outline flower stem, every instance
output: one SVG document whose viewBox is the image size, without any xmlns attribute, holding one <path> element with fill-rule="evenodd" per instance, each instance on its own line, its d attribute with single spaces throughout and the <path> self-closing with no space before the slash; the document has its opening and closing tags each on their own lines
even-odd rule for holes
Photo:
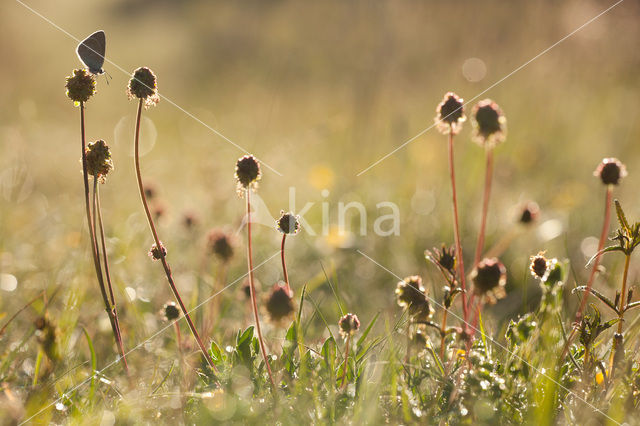
<svg viewBox="0 0 640 426">
<path fill-rule="evenodd" d="M 201 351 L 207 362 L 214 372 L 217 370 L 211 357 L 207 351 L 183 302 L 175 285 L 170 267 L 166 260 L 166 257 L 161 249 L 161 243 L 156 230 L 151 213 L 148 206 L 141 176 L 139 158 L 139 138 L 142 108 L 144 99 L 140 99 L 137 111 L 134 147 L 134 161 L 138 186 L 142 203 L 146 214 L 148 223 L 155 243 L 161 255 L 160 259 L 164 269 L 171 289 L 181 309 L 191 331 Z"/>
<path fill-rule="evenodd" d="M 582 318 L 595 278 L 597 272 L 601 257 L 600 253 L 604 247 L 608 233 L 610 224 L 613 185 L 608 185 L 606 190 L 603 226 L 601 232 L 596 254 L 587 284 L 581 300 L 580 305 L 574 320 L 574 325 L 561 354 L 560 360 L 564 359 L 577 332 L 577 328 Z"/>
<path fill-rule="evenodd" d="M 342 380 L 340 386 L 343 390 L 346 385 L 346 381 L 348 365 L 348 361 L 350 346 L 351 334 L 350 332 L 347 336 L 345 351 L 345 356 Z"/>
<path fill-rule="evenodd" d="M 251 213 L 250 194 L 251 190 L 247 187 L 246 191 L 247 209 L 247 225 L 248 241 L 247 245 L 250 294 L 258 338 L 260 346 L 273 390 L 275 391 L 276 387 L 269 362 L 267 353 L 262 334 L 259 318 L 253 273 L 252 248 L 251 225 Z"/>
<path fill-rule="evenodd" d="M 445 345 L 446 335 L 446 325 L 448 313 L 448 308 L 445 307 L 443 311 L 441 329 L 441 339 L 440 356 L 441 360 L 444 360 Z"/>
<path fill-rule="evenodd" d="M 458 270 L 462 292 L 463 319 L 466 327 L 468 319 L 468 311 L 466 291 L 465 277 L 463 255 L 460 240 L 459 222 L 458 217 L 457 197 L 455 179 L 453 143 L 453 134 L 450 130 L 448 141 L 448 157 L 449 161 L 450 177 L 452 188 L 452 200 L 454 220 L 454 233 L 456 248 L 456 252 L 457 262 L 459 266 Z"/>
<path fill-rule="evenodd" d="M 627 291 L 627 281 L 631 254 L 627 253 L 625 259 L 625 263 L 623 275 L 622 287 L 619 304 L 618 311 L 619 312 L 618 316 L 619 320 L 617 326 L 617 333 L 618 335 L 622 334 L 623 325 Z M 612 380 L 614 375 L 614 366 L 615 356 L 618 349 L 617 345 L 617 341 L 614 334 L 612 345 L 612 349 L 610 357 L 609 368 L 609 380 Z"/>
<path fill-rule="evenodd" d="M 102 254 L 104 265 L 104 273 L 107 283 L 107 287 L 111 303 L 114 321 L 117 333 L 116 338 L 118 349 L 122 357 L 125 369 L 128 374 L 128 366 L 124 349 L 119 321 L 113 288 L 111 280 L 107 253 L 106 248 L 105 238 L 99 193 L 99 188 L 97 179 L 94 176 L 93 195 L 93 206 L 94 234 L 99 228 Z M 96 227 L 96 217 L 97 218 L 97 229 Z"/>
<path fill-rule="evenodd" d="M 291 294 L 291 290 L 285 261 L 285 242 L 287 234 L 283 234 L 283 236 L 281 246 L 281 256 L 283 271 L 284 279 L 285 281 L 287 294 Z"/>
<path fill-rule="evenodd" d="M 88 172 L 88 166 L 86 156 L 85 118 L 84 111 L 84 103 L 80 101 L 81 121 L 81 137 L 82 161 L 85 203 L 85 207 L 91 243 L 91 247 L 95 270 L 103 300 L 112 328 L 116 344 L 118 341 L 119 331 L 114 318 L 114 314 L 106 292 L 102 271 L 100 260 L 97 247 L 95 231 L 90 205 L 89 183 Z M 125 369 L 128 370 L 125 361 Z"/>
<path fill-rule="evenodd" d="M 486 164 L 484 188 L 483 199 L 481 222 L 475 254 L 474 261 L 474 268 L 480 261 L 480 260 L 484 246 L 486 223 L 490 196 L 492 183 L 493 167 L 493 149 L 489 148 L 486 148 Z"/>
<path fill-rule="evenodd" d="M 594 260 L 587 286 L 584 292 L 579 309 L 576 314 L 575 322 L 579 322 L 583 314 L 598 268 L 600 261 L 601 255 L 599 254 L 603 248 L 607 237 L 610 223 L 612 192 L 613 186 L 608 184 L 605 199 L 604 219 L 597 250 L 597 254 Z"/>
</svg>

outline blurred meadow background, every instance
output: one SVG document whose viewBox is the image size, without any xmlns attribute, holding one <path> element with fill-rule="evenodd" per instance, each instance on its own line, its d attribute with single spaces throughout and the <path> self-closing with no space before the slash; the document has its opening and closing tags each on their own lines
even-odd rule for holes
<svg viewBox="0 0 640 426">
<path fill-rule="evenodd" d="M 126 348 L 132 348 L 164 326 L 158 312 L 171 297 L 163 272 L 146 256 L 152 242 L 135 187 L 132 144 L 136 104 L 124 94 L 131 71 L 145 65 L 156 73 L 162 99 L 157 107 L 145 111 L 142 127 L 143 177 L 156 191 L 152 207 L 161 213 L 158 223 L 179 288 L 191 307 L 208 295 L 219 266 L 207 250 L 207 232 L 216 227 L 238 232 L 236 250 L 226 282 L 238 281 L 220 296 L 223 315 L 211 337 L 223 345 L 248 321 L 241 276 L 246 272 L 244 202 L 235 195 L 234 162 L 244 153 L 252 153 L 280 174 L 264 166 L 258 193 L 275 220 L 281 210 L 301 210 L 308 201 L 315 204 L 303 215 L 317 235 L 304 231 L 287 241 L 289 276 L 297 298 L 304 283 L 327 322 L 335 324 L 340 315 L 337 298 L 366 325 L 378 311 L 382 313 L 376 327 L 382 331 L 400 316 L 393 293 L 397 279 L 355 251 L 360 250 L 398 275 L 422 274 L 433 295 L 441 294 L 436 269 L 425 263 L 424 250 L 453 242 L 445 137 L 432 128 L 365 173 L 357 174 L 432 124 L 436 106 L 449 89 L 470 100 L 611 5 L 608 1 L 475 2 L 356 1 L 294 2 L 121 1 L 79 2 L 63 0 L 54 2 L 32 1 L 25 3 L 79 40 L 102 28 L 107 34 L 106 70 L 112 78 L 97 77 L 97 94 L 86 104 L 87 140 L 104 139 L 112 148 L 115 170 L 100 189 L 109 251 Z M 487 248 L 512 231 L 518 234 L 501 259 L 509 272 L 506 299 L 487 309 L 486 327 L 497 332 L 508 319 L 537 305 L 540 288 L 527 272 L 529 256 L 545 249 L 550 256 L 571 260 L 572 276 L 566 285 L 565 302 L 573 313 L 578 299 L 568 291 L 587 277 L 586 260 L 594 253 L 601 222 L 604 188 L 592 173 L 603 157 L 619 157 L 630 172 L 616 192 L 630 218 L 640 217 L 637 183 L 640 179 L 639 78 L 640 4 L 627 0 L 486 92 L 467 107 L 488 96 L 500 104 L 507 118 L 507 141 L 497 148 L 494 185 L 488 223 Z M 78 111 L 65 95 L 64 78 L 81 65 L 75 53 L 77 42 L 17 2 L 5 1 L 0 12 L 0 254 L 0 323 L 40 292 L 60 288 L 46 310 L 61 329 L 61 350 L 70 367 L 88 359 L 82 328 L 89 330 L 97 350 L 99 367 L 113 360 L 113 337 L 97 289 L 83 208 Z M 463 246 L 468 256 L 473 252 L 480 216 L 484 162 L 483 150 L 471 141 L 471 125 L 467 122 L 455 145 Z M 18 375 L 32 375 L 38 343 L 27 333 L 44 306 L 39 301 L 11 324 L 1 343 L 26 341 L 14 364 Z M 171 328 L 131 354 L 132 366 L 142 372 L 175 356 L 163 344 L 171 336 Z M 254 255 L 256 265 L 278 253 L 281 236 L 273 227 L 255 226 Z M 400 208 L 400 235 L 381 237 L 372 232 L 375 218 L 390 212 L 375 205 L 388 200 Z M 361 202 L 367 209 L 367 234 L 361 235 L 358 217 L 352 209 L 346 236 L 337 232 L 338 203 Z M 517 224 L 517 205 L 534 199 L 542 210 L 537 225 L 524 229 Z M 255 272 L 265 291 L 282 276 L 278 255 Z M 13 405 L 5 398 L 0 408 L 0 417 L 21 418 L 31 408 Z M 306 339 L 327 337 L 319 315 L 311 323 Z M 86 377 L 86 367 L 65 375 L 58 386 L 75 384 Z M 282 332 L 265 323 L 268 344 L 276 348 Z M 53 390 L 44 388 L 33 404 L 53 401 Z M 330 232 L 324 236 L 322 203 L 328 204 Z M 603 266 L 618 273 L 622 262 L 605 258 Z M 185 214 L 196 219 L 192 228 L 185 227 Z M 207 125 L 232 140 L 239 149 L 210 130 Z M 638 265 L 631 263 L 632 282 L 638 277 Z M 140 381 L 151 387 L 151 371 Z M 295 206 L 290 205 L 290 188 L 295 188 Z"/>
</svg>

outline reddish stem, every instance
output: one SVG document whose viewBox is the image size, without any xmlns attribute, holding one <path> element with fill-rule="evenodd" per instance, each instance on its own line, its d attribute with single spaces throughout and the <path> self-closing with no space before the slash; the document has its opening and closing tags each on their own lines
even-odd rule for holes
<svg viewBox="0 0 640 426">
<path fill-rule="evenodd" d="M 291 291 L 285 260 L 285 242 L 287 234 L 283 234 L 283 236 L 281 246 L 281 256 L 283 271 L 287 294 L 292 294 Z"/>
<path fill-rule="evenodd" d="M 455 238 L 457 262 L 459 266 L 458 270 L 460 279 L 461 289 L 463 290 L 462 295 L 463 319 L 466 325 L 468 318 L 468 311 L 466 291 L 465 277 L 463 255 L 460 240 L 460 236 L 458 214 L 457 197 L 455 179 L 453 143 L 453 136 L 452 129 L 450 129 L 448 141 L 448 154 L 450 174 L 450 178 L 452 186 L 452 198 L 454 221 L 454 234 Z"/>
<path fill-rule="evenodd" d="M 270 381 L 275 392 L 276 387 L 269 362 L 268 356 L 262 335 L 258 312 L 253 273 L 252 250 L 251 223 L 251 215 L 250 194 L 251 190 L 249 188 L 246 190 L 247 208 L 247 221 L 248 243 L 248 263 L 250 291 L 253 311 L 256 324 L 256 328 L 259 342 L 268 373 Z"/>
<path fill-rule="evenodd" d="M 155 244 L 160 254 L 160 259 L 164 269 L 171 289 L 181 309 L 191 331 L 202 353 L 212 370 L 217 371 L 213 361 L 206 349 L 200 337 L 184 303 L 178 291 L 173 279 L 170 267 L 162 250 L 162 246 L 155 227 L 151 213 L 148 206 L 141 176 L 139 158 L 139 139 L 141 116 L 143 101 L 141 98 L 138 105 L 135 134 L 134 147 L 134 161 L 138 186 L 142 202 Z"/>
<path fill-rule="evenodd" d="M 343 390 L 346 385 L 346 381 L 348 365 L 349 350 L 350 348 L 351 333 L 350 332 L 347 336 L 345 352 L 345 356 L 342 380 L 340 386 Z"/>
<path fill-rule="evenodd" d="M 90 205 L 88 166 L 86 156 L 85 118 L 84 113 L 84 103 L 80 101 L 81 121 L 81 135 L 82 163 L 86 214 L 90 237 L 95 270 L 103 300 L 109 318 L 116 343 L 119 341 L 119 332 L 110 301 L 107 295 L 104 282 L 96 240 L 95 227 L 94 229 Z M 128 372 L 125 360 L 125 370 Z"/>
<path fill-rule="evenodd" d="M 99 188 L 97 179 L 94 176 L 93 195 L 93 218 L 94 234 L 99 228 L 103 263 L 104 261 L 104 272 L 112 308 L 114 322 L 115 324 L 117 333 L 116 340 L 119 352 L 122 356 L 125 369 L 128 374 L 128 366 L 121 333 L 114 294 L 111 279 L 105 240 L 99 193 Z M 96 224 L 96 217 L 97 219 L 97 227 Z"/>
<path fill-rule="evenodd" d="M 486 164 L 484 188 L 481 222 L 475 254 L 474 261 L 474 268 L 480 261 L 484 246 L 485 234 L 487 217 L 491 190 L 493 170 L 493 149 L 487 147 L 486 152 Z"/>
<path fill-rule="evenodd" d="M 575 322 L 579 322 L 581 319 L 595 278 L 601 258 L 600 252 L 604 247 L 605 242 L 607 238 L 610 222 L 612 195 L 613 186 L 608 184 L 605 199 L 605 204 L 604 219 L 595 259 L 594 260 L 593 265 L 585 291 L 583 295 L 579 309 L 576 314 Z"/>
</svg>

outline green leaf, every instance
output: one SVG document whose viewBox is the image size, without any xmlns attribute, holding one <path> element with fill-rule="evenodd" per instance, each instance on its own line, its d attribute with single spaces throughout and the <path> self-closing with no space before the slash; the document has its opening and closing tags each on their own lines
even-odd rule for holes
<svg viewBox="0 0 640 426">
<path fill-rule="evenodd" d="M 614 201 L 615 204 L 618 221 L 622 229 L 623 228 L 628 234 L 631 230 L 631 228 L 622 208 L 620 203 L 616 198 Z"/>
<path fill-rule="evenodd" d="M 335 368 L 336 348 L 336 343 L 333 337 L 328 337 L 325 341 L 322 347 L 321 352 L 324 361 L 325 367 L 331 374 Z"/>
<path fill-rule="evenodd" d="M 369 324 L 360 337 L 357 342 L 357 347 L 360 347 L 367 337 L 380 314 L 380 310 L 378 312 L 370 322 Z"/>
<path fill-rule="evenodd" d="M 604 304 L 610 308 L 617 314 L 619 313 L 618 309 L 615 305 L 614 302 L 604 295 L 596 290 L 592 288 L 588 291 L 602 301 Z M 577 291 L 587 291 L 587 287 L 585 286 L 579 286 L 572 290 L 572 293 L 575 293 Z"/>
<path fill-rule="evenodd" d="M 585 266 L 588 267 L 595 259 L 608 252 L 616 251 L 620 251 L 624 252 L 623 248 L 619 246 L 610 246 L 601 250 L 592 256 L 589 260 Z"/>
<path fill-rule="evenodd" d="M 220 348 L 219 347 L 215 342 L 216 341 L 212 341 L 210 347 L 210 351 L 209 351 L 212 358 L 216 363 L 222 363 L 224 360 L 224 355 Z"/>
</svg>

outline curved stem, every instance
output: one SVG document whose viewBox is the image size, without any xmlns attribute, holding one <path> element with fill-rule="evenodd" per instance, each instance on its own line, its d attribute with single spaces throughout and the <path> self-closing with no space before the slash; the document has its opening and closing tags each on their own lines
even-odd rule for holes
<svg viewBox="0 0 640 426">
<path fill-rule="evenodd" d="M 493 149 L 487 147 L 486 152 L 486 164 L 484 188 L 483 199 L 481 222 L 475 254 L 474 261 L 474 267 L 479 263 L 484 246 L 486 223 L 490 197 L 493 171 Z"/>
<path fill-rule="evenodd" d="M 607 188 L 605 200 L 604 219 L 598 246 L 596 253 L 600 253 L 604 247 L 605 242 L 607 237 L 610 223 L 612 192 L 613 186 L 608 184 Z M 599 266 L 601 255 L 597 255 L 594 260 L 593 265 L 585 291 L 583 295 L 579 309 L 576 314 L 575 322 L 579 322 L 584 312 L 589 294 L 591 289 Z"/>
<path fill-rule="evenodd" d="M 460 236 L 458 214 L 457 199 L 455 177 L 453 143 L 453 134 L 450 130 L 448 141 L 448 156 L 450 173 L 450 177 L 452 188 L 452 198 L 454 221 L 454 233 L 456 248 L 456 252 L 457 262 L 459 266 L 458 270 L 460 278 L 461 289 L 463 290 L 462 295 L 463 319 L 466 327 L 468 319 L 468 309 L 467 302 L 464 266 L 463 255 L 460 240 Z"/>
<path fill-rule="evenodd" d="M 94 176 L 93 195 L 93 208 L 94 232 L 99 229 L 102 254 L 102 258 L 104 263 L 104 272 L 107 283 L 107 287 L 110 299 L 113 316 L 117 334 L 116 339 L 118 349 L 122 357 L 125 369 L 128 374 L 128 366 L 124 349 L 117 311 L 116 303 L 111 280 L 107 253 L 106 248 L 105 237 L 102 217 L 98 181 Z M 97 217 L 97 228 L 95 222 Z"/>
<path fill-rule="evenodd" d="M 601 254 L 597 254 L 593 262 L 593 267 L 592 267 L 585 291 L 583 294 L 580 305 L 574 320 L 574 325 L 561 353 L 560 361 L 562 361 L 566 355 L 572 342 L 576 335 L 578 327 L 584 313 L 590 291 L 594 282 L 600 261 Z M 606 190 L 603 225 L 596 253 L 600 253 L 604 247 L 605 242 L 607 237 L 610 224 L 611 207 L 613 185 L 608 185 Z"/>
<path fill-rule="evenodd" d="M 171 289 L 181 309 L 191 331 L 201 351 L 207 362 L 213 371 L 217 371 L 213 361 L 206 349 L 197 331 L 189 313 L 179 294 L 174 282 L 171 270 L 161 249 L 162 246 L 155 227 L 151 213 L 148 206 L 141 176 L 139 160 L 139 139 L 141 116 L 143 101 L 140 98 L 137 111 L 134 147 L 134 161 L 138 186 L 141 199 L 155 244 L 161 254 L 161 261 Z"/>
<path fill-rule="evenodd" d="M 84 103 L 80 101 L 81 121 L 81 136 L 82 162 L 84 189 L 85 207 L 88 227 L 90 236 L 92 253 L 95 270 L 103 300 L 111 324 L 114 337 L 117 343 L 119 333 L 115 322 L 111 304 L 108 298 L 105 287 L 99 255 L 96 240 L 95 229 L 90 206 L 90 200 L 88 170 L 86 155 L 85 119 L 84 112 Z"/>
<path fill-rule="evenodd" d="M 350 346 L 351 334 L 349 333 L 347 337 L 346 343 L 345 354 L 345 358 L 344 363 L 342 380 L 340 386 L 343 390 L 346 384 L 347 371 L 348 367 L 348 361 Z"/>
<path fill-rule="evenodd" d="M 253 273 L 252 250 L 251 225 L 251 218 L 250 189 L 246 189 L 245 193 L 247 202 L 247 223 L 248 241 L 247 245 L 249 282 L 250 288 L 250 294 L 258 338 L 260 346 L 268 373 L 270 381 L 274 391 L 277 389 L 273 377 L 266 349 L 262 335 L 258 312 Z"/>
<path fill-rule="evenodd" d="M 292 294 L 291 291 L 285 260 L 285 242 L 287 234 L 283 234 L 283 236 L 281 246 L 281 256 L 283 271 L 284 279 L 285 281 L 287 294 Z"/>
</svg>

